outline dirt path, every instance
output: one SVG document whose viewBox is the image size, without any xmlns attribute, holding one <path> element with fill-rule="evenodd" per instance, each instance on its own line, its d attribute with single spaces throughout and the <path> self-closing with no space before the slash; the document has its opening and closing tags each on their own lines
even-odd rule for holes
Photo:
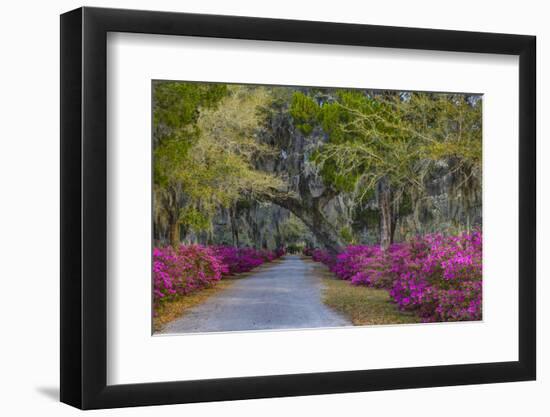
<svg viewBox="0 0 550 417">
<path fill-rule="evenodd" d="M 321 297 L 322 287 L 320 265 L 297 256 L 288 255 L 279 261 L 259 268 L 248 277 L 237 282 L 228 289 L 207 299 L 203 304 L 187 310 L 184 316 L 168 324 L 161 333 L 223 332 L 232 331 L 275 329 L 288 329 L 351 326 L 352 323 L 323 304 Z"/>
</svg>

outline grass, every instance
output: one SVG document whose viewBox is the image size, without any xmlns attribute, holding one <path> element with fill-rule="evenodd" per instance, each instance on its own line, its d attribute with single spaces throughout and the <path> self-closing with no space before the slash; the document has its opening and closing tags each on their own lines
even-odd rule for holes
<svg viewBox="0 0 550 417">
<path fill-rule="evenodd" d="M 160 332 L 164 326 L 170 322 L 182 316 L 185 311 L 204 302 L 210 297 L 230 287 L 238 280 L 244 278 L 246 274 L 235 276 L 225 277 L 221 280 L 211 287 L 202 289 L 193 293 L 183 296 L 178 299 L 164 303 L 157 312 L 157 316 L 153 318 L 153 332 Z"/>
<path fill-rule="evenodd" d="M 354 325 L 404 324 L 405 323 L 416 323 L 421 322 L 419 318 L 407 312 L 400 312 L 395 305 L 390 302 L 390 298 L 387 290 L 370 288 L 363 286 L 353 286 L 348 282 L 331 277 L 327 270 L 327 275 L 323 279 L 325 284 L 324 295 L 324 300 L 325 304 L 337 311 L 348 317 Z"/>
</svg>

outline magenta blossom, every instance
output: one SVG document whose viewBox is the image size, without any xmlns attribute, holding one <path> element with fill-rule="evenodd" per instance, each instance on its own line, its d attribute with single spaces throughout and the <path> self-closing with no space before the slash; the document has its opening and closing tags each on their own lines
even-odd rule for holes
<svg viewBox="0 0 550 417">
<path fill-rule="evenodd" d="M 413 311 L 426 322 L 445 321 L 480 320 L 482 315 L 482 236 L 479 231 L 458 236 L 446 236 L 439 234 L 434 234 L 417 237 L 406 242 L 391 245 L 385 252 L 378 246 L 349 246 L 336 255 L 317 249 L 312 251 L 313 260 L 325 263 L 338 278 L 350 281 L 351 284 L 387 289 L 392 300 L 400 310 Z"/>
</svg>

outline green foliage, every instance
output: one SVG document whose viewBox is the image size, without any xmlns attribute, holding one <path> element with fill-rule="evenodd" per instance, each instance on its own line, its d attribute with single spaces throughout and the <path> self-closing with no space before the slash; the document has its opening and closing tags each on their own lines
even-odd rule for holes
<svg viewBox="0 0 550 417">
<path fill-rule="evenodd" d="M 413 202 L 411 197 L 409 193 L 405 192 L 402 193 L 399 206 L 399 216 L 401 217 L 406 216 L 412 213 L 414 208 L 413 207 Z"/>
<path fill-rule="evenodd" d="M 482 144 L 481 137 L 481 99 L 460 94 L 402 93 L 388 91 L 370 92 L 363 90 L 338 90 L 321 105 L 303 93 L 296 93 L 293 98 L 292 113 L 298 128 L 306 133 L 312 131 L 314 122 L 327 134 L 329 140 L 312 154 L 311 159 L 317 166 L 325 183 L 341 191 L 355 194 L 360 202 L 371 196 L 382 179 L 387 182 L 392 192 L 399 215 L 411 214 L 414 205 L 426 192 L 426 181 L 435 170 L 435 163 L 443 161 L 449 164 L 456 181 L 457 195 L 471 200 L 475 199 L 474 191 L 480 189 Z"/>
<path fill-rule="evenodd" d="M 340 231 L 340 235 L 342 239 L 345 243 L 349 245 L 352 244 L 356 244 L 357 242 L 351 227 L 346 225 L 346 226 L 342 227 Z"/>
<path fill-rule="evenodd" d="M 191 83 L 168 81 L 155 81 L 153 84 L 153 92 L 154 102 L 153 119 L 154 125 L 158 127 L 171 129 L 171 133 L 176 132 L 183 127 L 194 123 L 198 118 L 200 108 L 208 108 L 216 105 L 227 93 L 227 86 L 223 84 Z"/>
<path fill-rule="evenodd" d="M 295 216 L 291 214 L 286 221 L 281 224 L 279 228 L 280 232 L 280 236 L 282 240 L 288 244 L 299 244 L 303 246 L 304 242 L 309 238 L 311 234 L 308 229 L 300 219 Z"/>
<path fill-rule="evenodd" d="M 311 134 L 318 119 L 319 107 L 313 98 L 301 92 L 295 92 L 292 97 L 290 109 L 290 113 L 294 120 L 295 127 L 306 136 Z"/>
<path fill-rule="evenodd" d="M 351 178 L 354 182 L 366 191 L 372 190 L 383 176 L 389 178 L 391 184 L 398 184 L 408 180 L 410 176 L 411 161 L 415 156 L 416 141 L 406 135 L 400 127 L 399 112 L 390 108 L 393 96 L 388 93 L 388 99 L 384 101 L 366 94 L 362 91 L 346 91 L 339 94 L 339 99 L 333 103 L 323 106 L 321 118 L 323 129 L 329 133 L 329 142 L 316 159 L 321 166 L 328 165 L 331 171 L 336 171 L 337 175 L 332 174 L 331 177 L 336 179 L 340 176 Z M 336 186 L 340 185 L 337 181 Z"/>
<path fill-rule="evenodd" d="M 291 254 L 300 253 L 304 251 L 305 245 L 304 243 L 294 244 L 296 243 L 292 243 L 286 246 L 286 252 Z"/>
<path fill-rule="evenodd" d="M 195 232 L 207 231 L 210 227 L 210 219 L 207 215 L 196 208 L 192 207 L 185 207 L 180 213 L 180 221 L 183 226 Z"/>
<path fill-rule="evenodd" d="M 340 191 L 347 192 L 352 192 L 359 179 L 363 172 L 360 166 L 350 170 L 343 170 L 334 158 L 326 158 L 325 148 L 321 148 L 314 151 L 309 159 L 318 166 L 321 175 L 325 184 L 331 185 L 331 186 Z"/>
<path fill-rule="evenodd" d="M 365 90 L 265 87 L 165 81 L 155 81 L 153 85 L 154 203 L 155 225 L 162 225 L 165 231 L 176 222 L 187 231 L 201 232 L 210 230 L 213 217 L 223 208 L 238 209 L 257 198 L 282 189 L 294 190 L 288 177 L 260 171 L 257 166 L 266 166 L 265 161 L 276 161 L 295 137 L 287 136 L 289 119 L 306 138 L 303 153 L 305 172 L 317 181 L 321 179 L 325 189 L 345 194 L 345 203 L 350 209 L 335 226 L 344 241 L 351 244 L 365 226 L 378 227 L 380 216 L 397 217 L 427 212 L 419 203 L 427 200 L 427 186 L 443 172 L 449 176 L 453 191 L 449 198 L 458 200 L 467 208 L 473 206 L 481 191 L 481 101 L 479 97 L 459 94 L 407 93 Z M 292 221 L 281 226 L 290 243 L 301 245 L 309 231 L 303 224 Z M 391 208 L 391 215 L 374 207 L 380 195 L 381 184 L 387 185 Z M 280 115 L 276 123 L 267 123 L 274 114 Z M 273 141 L 264 133 L 275 131 Z M 265 143 L 274 143 L 281 149 L 275 149 Z"/>
<path fill-rule="evenodd" d="M 378 226 L 380 213 L 378 209 L 368 206 L 363 208 L 361 205 L 357 205 L 354 210 L 352 218 L 356 229 L 361 229 L 362 226 L 366 226 L 370 229 Z"/>
<path fill-rule="evenodd" d="M 213 108 L 227 93 L 227 86 L 219 84 L 189 83 L 184 82 L 156 81 L 153 84 L 153 119 L 154 159 L 154 180 L 157 185 L 166 187 L 170 182 L 174 180 L 173 175 L 176 171 L 178 166 L 183 163 L 190 149 L 196 142 L 200 133 L 197 123 L 201 108 Z"/>
<path fill-rule="evenodd" d="M 269 155 L 272 149 L 256 141 L 256 133 L 264 119 L 258 110 L 272 99 L 266 89 L 215 84 L 176 82 L 159 82 L 154 84 L 154 152 L 155 214 L 157 224 L 177 223 L 194 232 L 209 230 L 212 218 L 220 207 L 231 207 L 248 194 L 254 194 L 280 185 L 278 179 L 269 174 L 256 170 L 254 166 L 254 159 L 259 155 Z"/>
</svg>

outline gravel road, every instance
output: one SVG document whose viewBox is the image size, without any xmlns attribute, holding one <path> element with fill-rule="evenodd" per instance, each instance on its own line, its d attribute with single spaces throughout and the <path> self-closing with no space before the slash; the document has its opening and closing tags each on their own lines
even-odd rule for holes
<svg viewBox="0 0 550 417">
<path fill-rule="evenodd" d="M 247 277 L 237 281 L 229 288 L 209 298 L 203 303 L 186 311 L 184 316 L 168 324 L 161 332 L 167 334 L 182 333 L 215 332 L 276 329 L 289 329 L 352 326 L 351 322 L 323 304 L 322 299 L 322 266 L 299 256 L 288 255 L 273 263 L 262 266 L 255 270 Z"/>
</svg>

